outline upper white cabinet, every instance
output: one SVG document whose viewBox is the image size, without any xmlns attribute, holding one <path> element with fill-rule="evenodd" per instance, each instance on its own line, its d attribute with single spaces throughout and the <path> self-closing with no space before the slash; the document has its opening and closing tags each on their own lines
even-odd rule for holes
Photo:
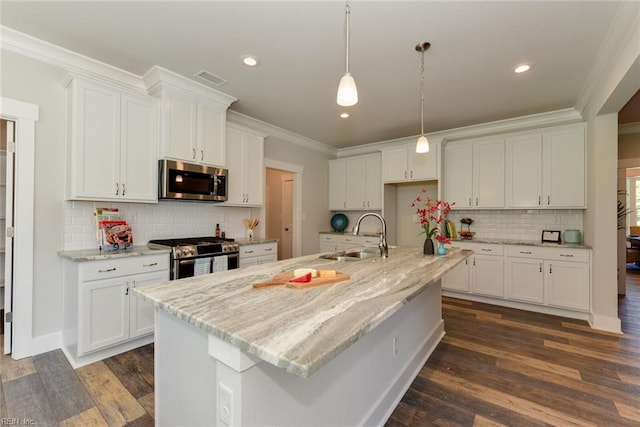
<svg viewBox="0 0 640 427">
<path fill-rule="evenodd" d="M 437 180 L 438 176 L 437 172 L 439 143 L 430 143 L 430 151 L 427 153 L 415 153 L 415 141 L 402 146 L 385 149 L 382 149 L 382 179 L 384 183 L 395 183 L 411 181 L 416 181 Z"/>
<path fill-rule="evenodd" d="M 490 208 L 503 208 L 505 204 L 504 190 L 505 186 L 505 146 L 504 139 L 498 137 L 448 143 L 444 149 L 444 199 L 450 202 L 455 202 L 454 209 Z"/>
<path fill-rule="evenodd" d="M 585 152 L 586 136 L 584 124 L 577 124 L 541 131 L 519 134 L 507 138 L 507 206 L 511 208 L 586 208 L 586 159 Z"/>
<path fill-rule="evenodd" d="M 154 98 L 123 90 L 104 83 L 74 76 L 68 85 L 68 122 L 67 173 L 66 198 L 73 200 L 125 201 L 134 202 L 157 202 L 157 196 L 158 103 Z"/>
<path fill-rule="evenodd" d="M 329 161 L 329 210 L 380 210 L 382 201 L 381 162 L 380 153 L 333 160 Z"/>
<path fill-rule="evenodd" d="M 155 66 L 143 77 L 150 93 L 162 99 L 162 134 L 160 156 L 164 158 L 214 166 L 225 166 L 226 157 L 225 152 L 226 111 L 235 98 L 194 82 L 167 70 Z"/>
<path fill-rule="evenodd" d="M 228 170 L 228 198 L 224 204 L 229 205 L 252 206 L 261 206 L 264 202 L 264 137 L 244 128 L 234 124 L 228 124 L 226 135 L 226 166 Z"/>
</svg>

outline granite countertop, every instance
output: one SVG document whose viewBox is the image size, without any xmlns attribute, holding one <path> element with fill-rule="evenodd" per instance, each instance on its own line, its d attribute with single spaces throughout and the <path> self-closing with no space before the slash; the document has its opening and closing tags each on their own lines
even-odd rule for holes
<svg viewBox="0 0 640 427">
<path fill-rule="evenodd" d="M 258 244 L 267 243 L 278 242 L 278 239 L 274 238 L 258 238 L 248 239 L 244 238 L 242 239 L 236 239 L 235 241 L 241 246 Z"/>
<path fill-rule="evenodd" d="M 561 248 L 584 249 L 592 249 L 590 245 L 580 244 L 558 243 L 543 243 L 539 240 L 521 240 L 515 239 L 493 238 L 479 238 L 474 236 L 471 240 L 464 239 L 452 240 L 452 244 L 454 247 L 456 242 L 480 243 L 493 244 L 511 245 L 534 246 L 544 247 Z"/>
<path fill-rule="evenodd" d="M 339 232 L 333 231 L 322 231 L 318 233 L 321 234 L 326 234 L 337 235 L 344 236 L 342 235 L 350 236 L 354 236 L 352 232 L 348 231 Z M 357 235 L 359 236 L 370 237 L 379 237 L 381 233 L 369 232 L 361 232 Z"/>
<path fill-rule="evenodd" d="M 256 356 L 299 377 L 306 378 L 377 326 L 456 265 L 472 254 L 472 250 L 450 249 L 445 257 L 423 256 L 421 247 L 401 247 L 390 250 L 388 259 L 375 258 L 353 261 L 335 261 L 321 258 L 316 254 L 271 263 L 157 284 L 135 289 L 134 293 L 170 314 L 227 342 L 243 351 Z M 332 269 L 350 275 L 350 281 L 304 289 L 295 289 L 282 286 L 254 289 L 251 283 L 269 280 L 273 274 L 292 271 L 302 267 Z"/>
<path fill-rule="evenodd" d="M 118 258 L 137 256 L 152 255 L 167 253 L 167 254 L 171 251 L 168 249 L 151 249 L 146 246 L 134 246 L 125 250 L 111 251 L 102 251 L 98 249 L 77 250 L 65 251 L 58 251 L 58 255 L 69 260 L 77 262 L 83 262 L 94 261 Z"/>
</svg>

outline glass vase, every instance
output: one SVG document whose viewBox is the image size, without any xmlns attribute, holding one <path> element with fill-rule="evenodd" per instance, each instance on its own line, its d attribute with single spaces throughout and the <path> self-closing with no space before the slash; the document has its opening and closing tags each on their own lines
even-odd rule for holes
<svg viewBox="0 0 640 427">
<path fill-rule="evenodd" d="M 444 243 L 440 242 L 438 243 L 437 254 L 440 256 L 446 255 L 446 249 Z"/>
</svg>

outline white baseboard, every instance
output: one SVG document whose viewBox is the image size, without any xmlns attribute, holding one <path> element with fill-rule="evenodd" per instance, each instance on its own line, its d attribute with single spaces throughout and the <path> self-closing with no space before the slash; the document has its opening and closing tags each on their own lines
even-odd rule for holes
<svg viewBox="0 0 640 427">
<path fill-rule="evenodd" d="M 620 318 L 616 317 L 603 316 L 595 314 L 592 314 L 588 320 L 590 325 L 593 329 L 616 333 L 622 334 L 621 323 Z"/>
</svg>

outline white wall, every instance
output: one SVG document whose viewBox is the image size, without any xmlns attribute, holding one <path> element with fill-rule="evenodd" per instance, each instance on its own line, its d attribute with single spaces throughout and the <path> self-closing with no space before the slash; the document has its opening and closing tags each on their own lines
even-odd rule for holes
<svg viewBox="0 0 640 427">
<path fill-rule="evenodd" d="M 265 137 L 264 157 L 267 158 L 303 167 L 302 182 L 302 255 L 310 254 L 319 252 L 319 232 L 329 230 L 331 214 L 328 210 L 328 160 L 335 157 L 300 145 L 291 143 L 274 136 Z"/>
<path fill-rule="evenodd" d="M 62 248 L 62 240 L 64 175 L 65 101 L 65 91 L 61 83 L 64 71 L 56 67 L 2 50 L 1 55 L 2 68 L 0 90 L 2 96 L 38 105 L 40 109 L 40 119 L 35 126 L 35 162 L 34 241 L 33 336 L 43 336 L 60 331 L 61 323 L 62 288 L 61 283 L 62 270 L 60 258 L 55 253 Z"/>
</svg>

